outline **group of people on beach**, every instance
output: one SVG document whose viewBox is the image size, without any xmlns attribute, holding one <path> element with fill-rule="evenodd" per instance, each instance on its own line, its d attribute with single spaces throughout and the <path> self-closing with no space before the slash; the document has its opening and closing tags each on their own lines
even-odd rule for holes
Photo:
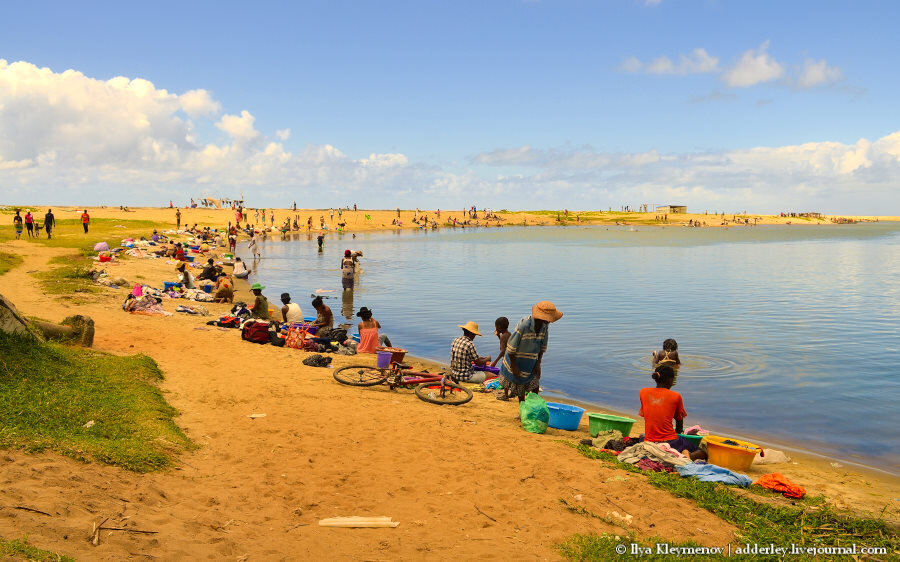
<svg viewBox="0 0 900 562">
<path fill-rule="evenodd" d="M 45 231 L 48 239 L 52 238 L 52 231 L 56 224 L 55 216 L 50 208 L 45 215 L 43 223 L 36 222 L 35 216 L 28 209 L 23 217 L 20 209 L 16 209 L 13 219 L 13 223 L 16 234 L 15 239 L 20 239 L 23 232 L 23 226 L 27 233 L 29 238 L 40 238 L 40 231 Z M 89 215 L 85 209 L 82 219 L 84 227 L 84 232 L 88 233 Z"/>
</svg>

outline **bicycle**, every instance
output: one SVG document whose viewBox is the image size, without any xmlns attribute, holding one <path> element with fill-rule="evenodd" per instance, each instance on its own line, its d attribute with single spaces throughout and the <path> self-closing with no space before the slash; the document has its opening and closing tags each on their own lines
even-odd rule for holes
<svg viewBox="0 0 900 562">
<path fill-rule="evenodd" d="M 386 383 L 392 391 L 400 386 L 406 388 L 415 386 L 415 393 L 417 397 L 426 402 L 442 405 L 462 405 L 472 400 L 473 395 L 472 391 L 452 381 L 442 373 L 433 373 L 412 371 L 411 366 L 392 361 L 390 368 L 385 369 L 369 366 L 356 365 L 344 367 L 335 371 L 333 375 L 336 381 L 342 384 L 361 387 L 374 386 Z"/>
</svg>

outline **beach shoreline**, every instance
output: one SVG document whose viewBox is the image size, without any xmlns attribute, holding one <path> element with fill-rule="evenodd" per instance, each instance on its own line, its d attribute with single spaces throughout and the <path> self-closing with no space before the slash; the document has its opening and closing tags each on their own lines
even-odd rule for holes
<svg viewBox="0 0 900 562">
<path fill-rule="evenodd" d="M 30 454 L 9 450 L 7 461 L 14 484 L 0 494 L 10 505 L 26 497 L 33 505 L 51 510 L 72 504 L 71 482 L 77 478 L 88 508 L 72 506 L 72 516 L 49 522 L 25 517 L 0 519 L 0 536 L 27 535 L 40 544 L 56 545 L 63 533 L 84 533 L 97 513 L 116 513 L 162 532 L 166 541 L 141 546 L 166 557 L 194 555 L 240 556 L 248 552 L 287 556 L 301 552 L 347 559 L 369 550 L 391 559 L 424 556 L 415 546 L 430 542 L 439 558 L 478 557 L 498 552 L 528 560 L 558 557 L 553 545 L 575 533 L 621 533 L 621 528 L 599 519 L 587 518 L 560 507 L 560 498 L 578 502 L 593 513 L 610 514 L 603 498 L 611 498 L 634 518 L 628 529 L 637 536 L 696 541 L 701 544 L 723 544 L 733 539 L 734 528 L 710 513 L 645 484 L 646 480 L 585 459 L 557 441 L 572 443 L 587 436 L 585 417 L 577 433 L 551 429 L 541 437 L 521 431 L 515 402 L 499 402 L 490 394 L 477 394 L 471 404 L 455 409 L 428 405 L 403 392 L 343 387 L 332 380 L 332 370 L 301 366 L 302 352 L 246 343 L 234 332 L 204 325 L 229 309 L 230 305 L 206 304 L 212 316 L 145 317 L 126 314 L 119 306 L 128 290 L 108 290 L 72 299 L 47 294 L 30 272 L 48 269 L 50 259 L 73 254 L 76 250 L 23 241 L 0 243 L 0 250 L 21 255 L 25 262 L 0 277 L 0 291 L 24 313 L 57 322 L 74 311 L 93 317 L 98 325 L 94 348 L 118 354 L 144 353 L 155 359 L 167 377 L 161 385 L 170 403 L 182 413 L 176 422 L 200 448 L 180 454 L 173 472 L 139 475 L 98 464 L 84 465 L 51 453 Z M 837 506 L 900 522 L 897 508 L 890 509 L 898 478 L 815 463 L 798 454 L 791 465 L 767 465 L 765 472 L 780 472 Z M 357 533 L 338 535 L 314 526 L 321 517 L 388 514 L 403 522 L 394 535 Z M 174 276 L 174 267 L 165 261 L 127 258 L 106 267 L 113 274 L 157 286 Z M 65 545 L 78 556 L 123 556 L 135 550 L 137 537 L 105 537 L 102 551 L 71 541 Z M 161 215 L 115 211 L 108 218 L 147 220 L 150 230 Z M 334 357 L 335 367 L 374 361 L 374 357 Z M 83 237 L 79 225 L 60 228 L 54 236 Z M 414 349 L 408 359 L 416 367 L 441 365 L 414 357 Z M 407 484 L 412 476 L 435 481 L 435 486 Z M 442 482 L 436 475 L 465 475 Z M 164 301 L 165 308 L 172 312 L 177 301 Z M 658 510 L 676 515 L 660 521 Z M 449 452 L 437 444 L 454 442 Z M 512 486 L 499 485 L 512 475 Z M 473 504 L 492 518 L 480 516 Z M 267 418 L 248 419 L 259 412 Z M 270 530 L 259 534 L 258 524 Z"/>
</svg>

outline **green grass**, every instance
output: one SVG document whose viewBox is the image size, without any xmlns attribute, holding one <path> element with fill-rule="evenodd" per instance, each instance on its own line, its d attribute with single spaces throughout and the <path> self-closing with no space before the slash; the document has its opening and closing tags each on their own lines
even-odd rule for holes
<svg viewBox="0 0 900 562">
<path fill-rule="evenodd" d="M 23 262 L 23 258 L 18 255 L 4 252 L 0 252 L 0 275 L 2 275 L 9 271 Z"/>
<path fill-rule="evenodd" d="M 35 451 L 52 450 L 82 461 L 93 460 L 140 472 L 147 472 L 170 466 L 176 453 L 192 445 L 172 420 L 177 411 L 166 403 L 157 384 L 163 377 L 154 360 L 142 355 L 120 357 L 94 351 L 37 342 L 24 336 L 0 332 L 0 447 Z M 92 427 L 83 427 L 92 420 Z"/>
<path fill-rule="evenodd" d="M 23 232 L 21 239 L 31 243 L 38 243 L 46 246 L 55 247 L 90 249 L 98 242 L 105 241 L 112 247 L 118 246 L 122 239 L 132 237 L 149 236 L 153 229 L 163 229 L 170 228 L 174 225 L 146 220 L 112 219 L 91 219 L 89 234 L 84 234 L 80 219 L 57 218 L 56 226 L 53 230 L 51 239 L 46 239 L 46 234 L 42 229 L 40 238 L 28 238 L 27 231 Z M 15 238 L 15 233 L 11 225 L 0 229 L 0 242 L 4 242 Z M 43 224 L 42 213 L 37 219 Z"/>
<path fill-rule="evenodd" d="M 738 531 L 732 544 L 733 548 L 746 544 L 786 546 L 793 544 L 802 547 L 849 547 L 854 544 L 869 547 L 884 547 L 888 554 L 874 559 L 896 559 L 900 554 L 900 535 L 882 519 L 857 517 L 847 512 L 840 512 L 825 504 L 822 497 L 817 496 L 804 501 L 778 502 L 765 502 L 755 499 L 754 495 L 775 497 L 779 495 L 754 486 L 748 488 L 753 494 L 742 494 L 720 483 L 704 482 L 667 473 L 646 473 L 649 484 L 690 501 L 737 527 Z M 659 541 L 649 540 L 640 541 L 631 536 L 625 538 L 606 535 L 575 535 L 558 546 L 559 552 L 568 560 L 607 560 L 615 557 L 615 546 L 633 543 L 648 547 Z M 618 463 L 615 456 L 586 446 L 567 443 L 577 449 L 582 455 L 631 472 L 641 472 L 633 466 Z M 741 555 L 740 560 L 776 560 L 777 556 L 753 555 Z M 666 560 L 677 558 L 669 554 L 656 558 L 642 555 L 641 559 Z M 790 557 L 794 560 L 812 560 L 817 558 L 803 554 Z M 828 555 L 828 560 L 850 560 L 849 556 Z M 711 556 L 690 559 L 703 560 L 722 557 Z M 696 546 L 685 542 L 682 546 Z"/>
<path fill-rule="evenodd" d="M 45 293 L 69 296 L 79 293 L 96 293 L 101 292 L 101 288 L 92 281 L 91 270 L 92 262 L 80 254 L 52 257 L 48 263 L 52 266 L 57 266 L 45 271 L 32 274 L 38 278 Z"/>
<path fill-rule="evenodd" d="M 40 549 L 31 545 L 27 538 L 8 540 L 0 537 L 0 553 L 3 559 L 24 560 L 42 562 L 74 562 L 73 558 L 53 552 Z"/>
</svg>

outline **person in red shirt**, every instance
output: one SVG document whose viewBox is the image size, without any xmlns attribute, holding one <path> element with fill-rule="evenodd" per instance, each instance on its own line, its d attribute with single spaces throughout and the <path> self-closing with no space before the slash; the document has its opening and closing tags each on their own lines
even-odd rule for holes
<svg viewBox="0 0 900 562">
<path fill-rule="evenodd" d="M 673 368 L 667 365 L 660 365 L 655 370 L 652 377 L 656 382 L 656 388 L 644 388 L 640 390 L 640 399 L 641 407 L 639 413 L 645 420 L 645 435 L 644 440 L 650 442 L 665 442 L 675 449 L 690 454 L 691 460 L 706 459 L 706 452 L 701 450 L 696 445 L 676 434 L 683 433 L 683 421 L 687 414 L 680 394 L 671 390 L 675 380 L 675 372 Z M 676 425 L 673 430 L 673 419 Z"/>
<path fill-rule="evenodd" d="M 88 230 L 90 219 L 89 215 L 86 208 L 81 216 L 82 223 L 83 225 L 84 233 L 88 233 Z"/>
</svg>

